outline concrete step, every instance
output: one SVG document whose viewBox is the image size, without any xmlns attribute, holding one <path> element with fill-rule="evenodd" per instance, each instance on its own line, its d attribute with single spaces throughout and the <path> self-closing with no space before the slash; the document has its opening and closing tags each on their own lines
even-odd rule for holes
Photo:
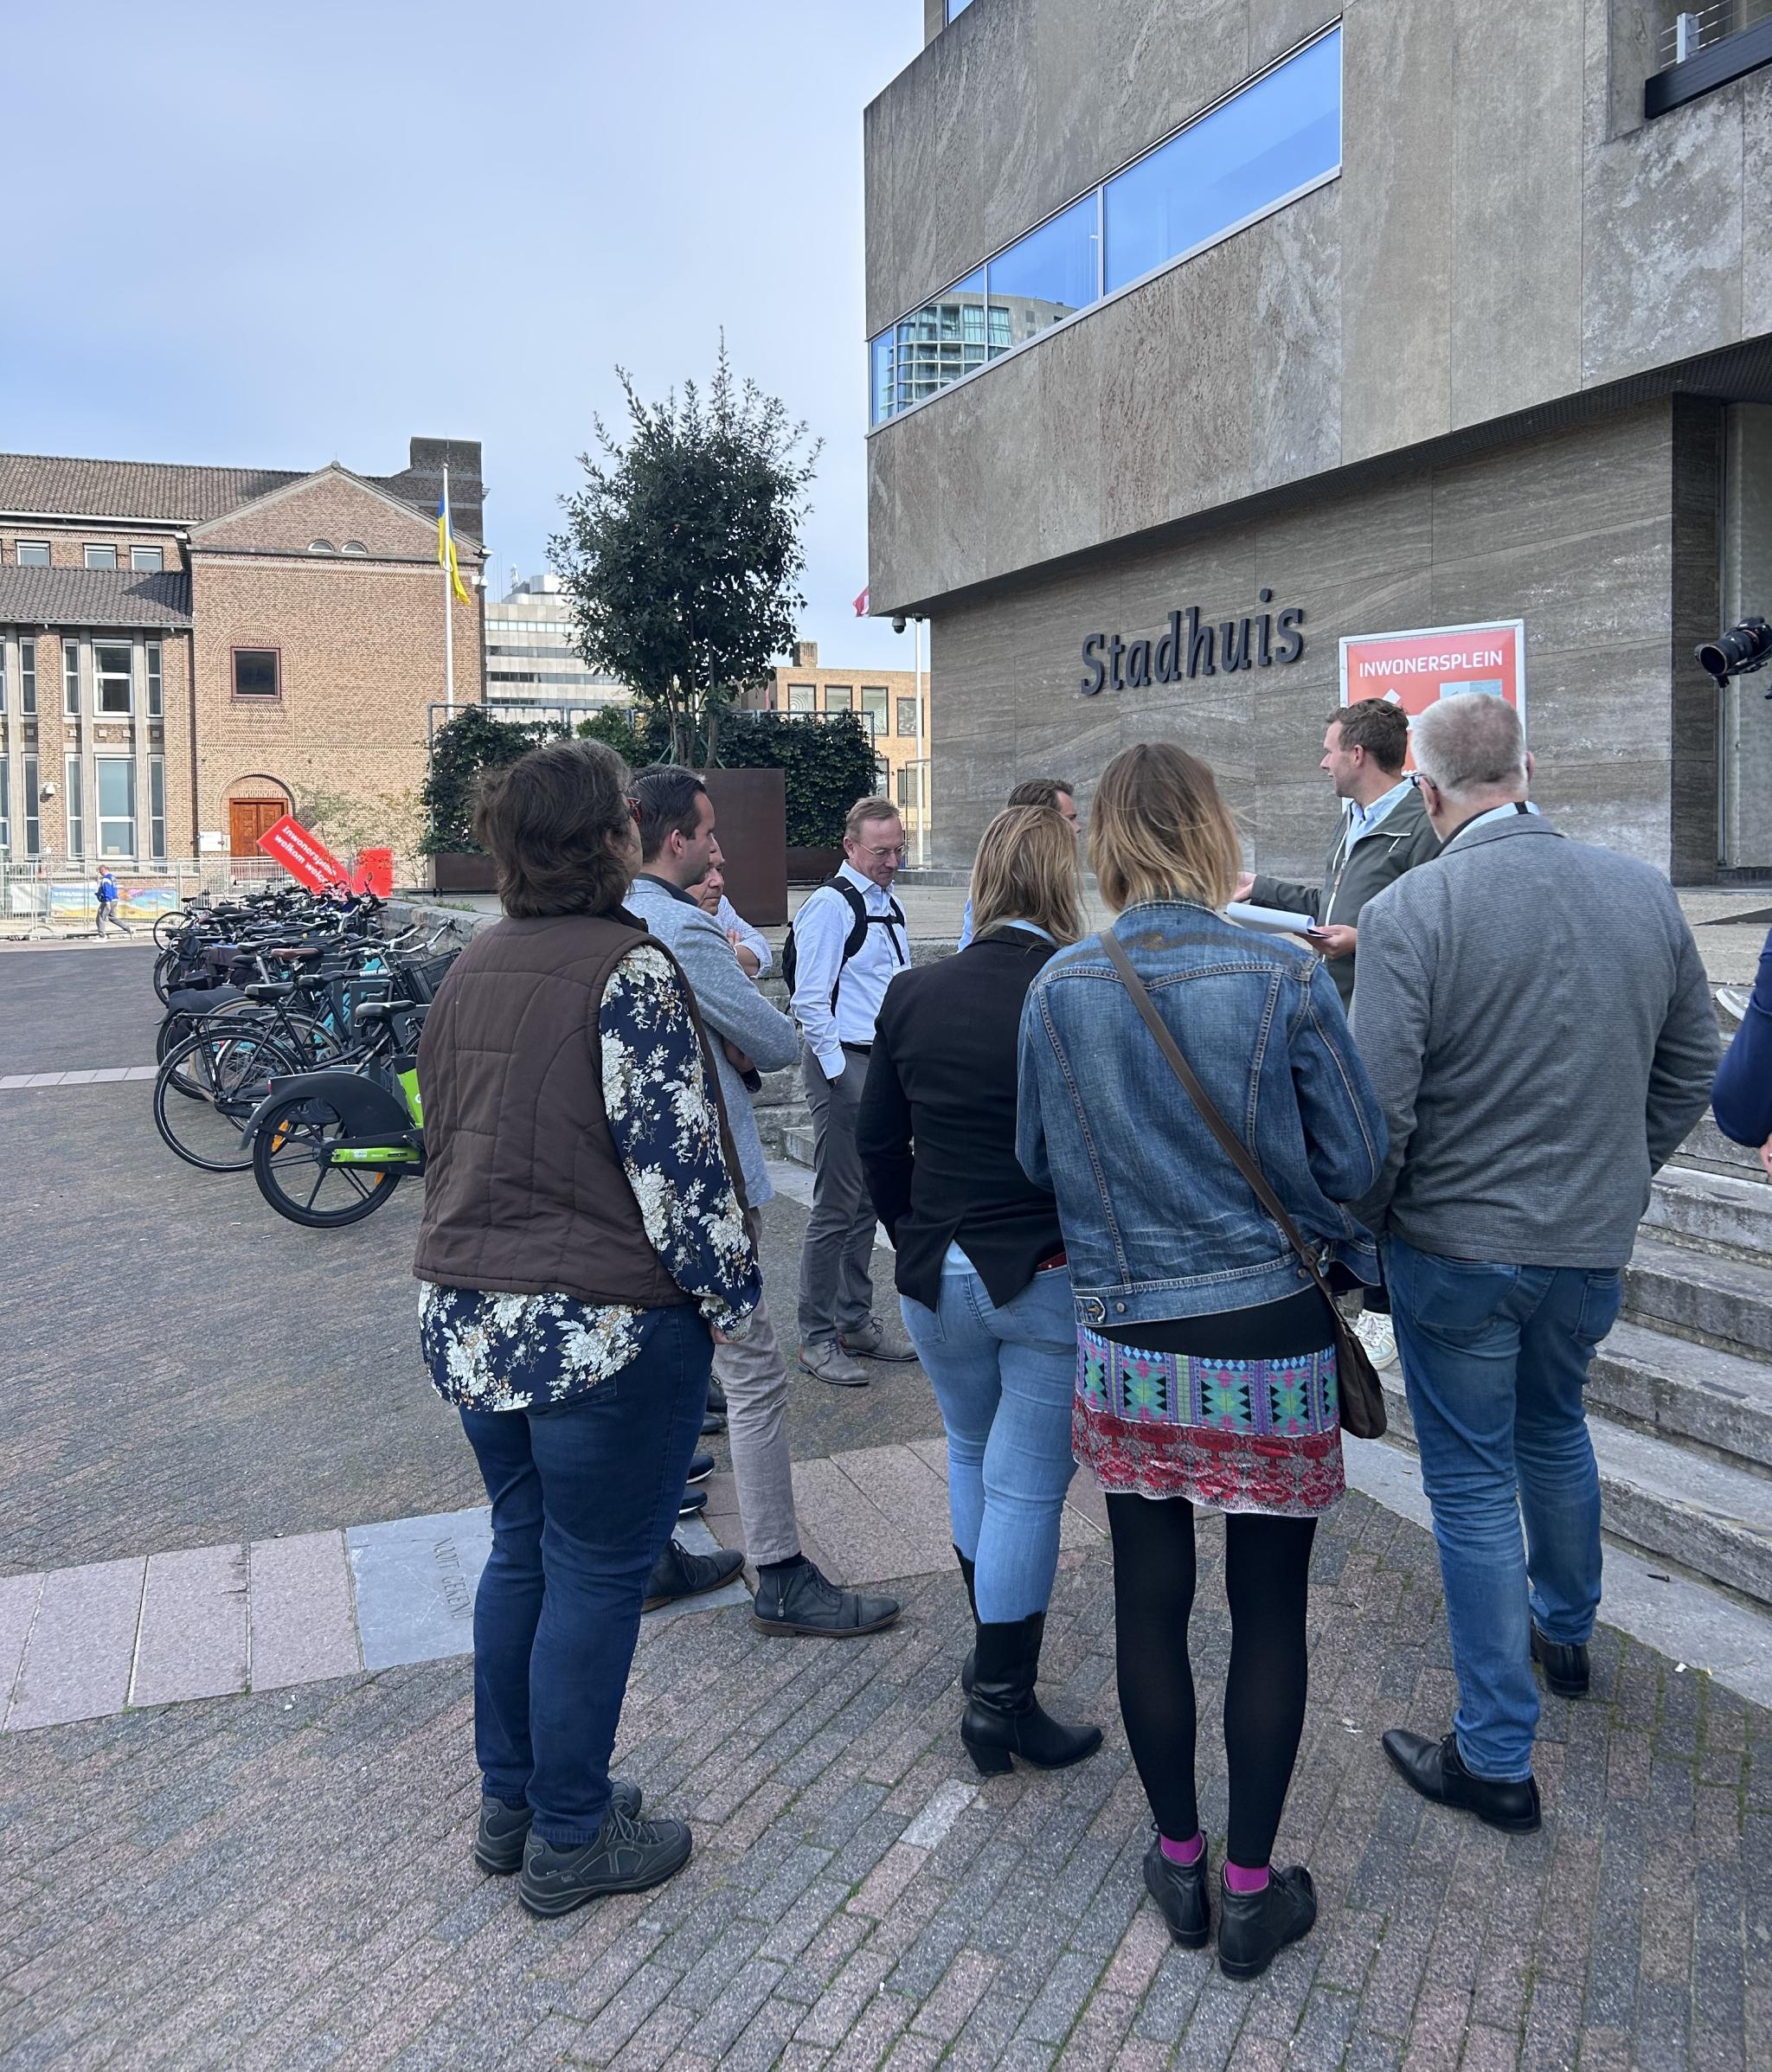
<svg viewBox="0 0 1772 2072">
<path fill-rule="evenodd" d="M 1595 1415 L 1589 1420 L 1602 1489 L 1603 1528 L 1608 1534 L 1647 1555 L 1743 1594 L 1760 1606 L 1772 1606 L 1772 1480 L 1743 1467 L 1732 1466 Z M 1392 1438 L 1413 1447 L 1414 1436 L 1400 1377 L 1392 1371 L 1384 1376 Z"/>
<path fill-rule="evenodd" d="M 1772 1355 L 1772 1266 L 1744 1257 L 1702 1251 L 1640 1235 L 1625 1277 L 1624 1314 L 1628 1319 L 1737 1351 L 1765 1357 Z"/>
<path fill-rule="evenodd" d="M 753 1106 L 757 1108 L 782 1107 L 804 1102 L 803 1081 L 799 1067 L 796 1064 L 786 1068 L 761 1074 L 761 1087 L 753 1096 Z"/>
<path fill-rule="evenodd" d="M 814 1166 L 814 1132 L 809 1120 L 804 1126 L 787 1130 L 784 1132 L 780 1156 L 811 1171 Z"/>
<path fill-rule="evenodd" d="M 776 1159 L 788 1156 L 786 1142 L 789 1136 L 804 1133 L 810 1142 L 812 1126 L 810 1113 L 803 1103 L 774 1108 L 759 1108 L 754 1112 L 759 1134 L 766 1157 Z"/>
<path fill-rule="evenodd" d="M 1695 1443 L 1751 1467 L 1772 1471 L 1772 1364 L 1627 1321 L 1621 1321 L 1598 1350 L 1589 1375 L 1588 1399 L 1592 1407 L 1633 1427 L 1679 1443 Z M 1772 1488 L 1768 1488 L 1767 1504 L 1772 1511 Z"/>
<path fill-rule="evenodd" d="M 1744 1173 L 1764 1179 L 1755 1148 L 1738 1145 L 1723 1136 L 1708 1110 L 1681 1146 L 1678 1156 L 1680 1165 L 1729 1173 Z"/>
<path fill-rule="evenodd" d="M 1723 1173 L 1681 1165 L 1669 1165 L 1656 1177 L 1643 1224 L 1658 1238 L 1705 1250 L 1723 1251 L 1764 1262 L 1772 1262 L 1772 1188 L 1756 1164 L 1751 1179 L 1742 1173 Z"/>
</svg>

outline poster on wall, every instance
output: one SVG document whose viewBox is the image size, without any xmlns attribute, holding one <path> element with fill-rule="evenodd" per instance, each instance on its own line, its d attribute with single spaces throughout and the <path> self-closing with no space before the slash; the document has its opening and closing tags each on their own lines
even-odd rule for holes
<svg viewBox="0 0 1772 2072">
<path fill-rule="evenodd" d="M 314 892 L 344 883 L 348 876 L 344 867 L 312 833 L 286 812 L 259 836 L 257 846 L 283 865 L 299 882 Z"/>
<path fill-rule="evenodd" d="M 1509 620 L 1345 638 L 1340 640 L 1340 693 L 1343 704 L 1374 697 L 1386 698 L 1414 717 L 1441 698 L 1477 692 L 1501 696 L 1517 709 L 1523 728 L 1527 724 L 1524 619 Z"/>
</svg>

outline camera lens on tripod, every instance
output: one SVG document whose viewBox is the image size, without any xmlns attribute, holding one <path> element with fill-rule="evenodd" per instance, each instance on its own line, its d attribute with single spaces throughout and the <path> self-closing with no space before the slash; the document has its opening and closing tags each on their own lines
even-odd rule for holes
<svg viewBox="0 0 1772 2072">
<path fill-rule="evenodd" d="M 1757 617 L 1743 620 L 1712 641 L 1700 644 L 1694 652 L 1700 666 L 1721 684 L 1730 676 L 1756 670 L 1772 657 L 1772 628 L 1764 618 Z"/>
</svg>

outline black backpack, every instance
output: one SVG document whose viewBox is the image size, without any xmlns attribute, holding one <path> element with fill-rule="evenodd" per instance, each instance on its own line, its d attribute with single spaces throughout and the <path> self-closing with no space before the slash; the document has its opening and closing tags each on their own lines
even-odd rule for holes
<svg viewBox="0 0 1772 2072">
<path fill-rule="evenodd" d="M 831 991 L 831 1005 L 834 1013 L 844 967 L 863 949 L 870 926 L 905 927 L 905 915 L 895 899 L 889 897 L 889 912 L 883 915 L 870 915 L 864 897 L 848 880 L 836 875 L 824 882 L 824 886 L 838 890 L 851 910 L 851 924 L 843 946 L 838 976 Z M 791 1002 L 797 983 L 797 924 L 790 928 L 782 951 L 781 973 Z M 896 940 L 889 936 L 896 956 L 899 949 Z"/>
</svg>

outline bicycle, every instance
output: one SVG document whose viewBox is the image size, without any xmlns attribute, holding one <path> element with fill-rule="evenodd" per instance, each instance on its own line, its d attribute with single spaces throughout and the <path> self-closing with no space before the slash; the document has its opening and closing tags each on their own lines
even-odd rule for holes
<svg viewBox="0 0 1772 2072">
<path fill-rule="evenodd" d="M 251 1164 L 251 1148 L 244 1135 L 254 1111 L 269 1092 L 273 1079 L 302 1071 L 305 1061 L 260 1027 L 231 1030 L 198 1030 L 169 1051 L 156 1078 L 151 1106 L 157 1131 L 175 1156 L 203 1171 L 245 1171 Z"/>
</svg>

